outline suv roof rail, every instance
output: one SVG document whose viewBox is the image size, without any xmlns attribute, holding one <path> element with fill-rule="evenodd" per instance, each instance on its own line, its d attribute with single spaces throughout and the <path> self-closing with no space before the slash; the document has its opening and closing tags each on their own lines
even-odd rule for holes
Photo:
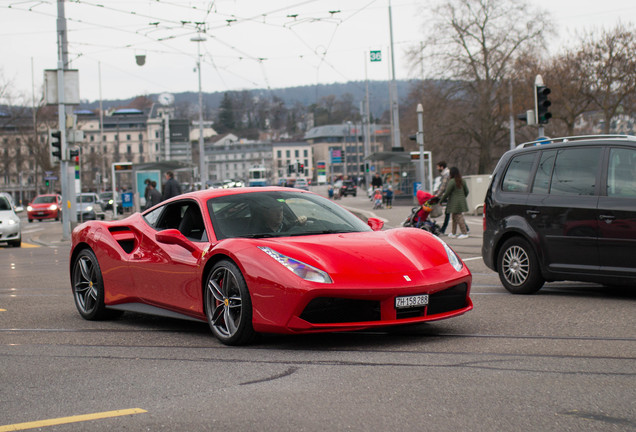
<svg viewBox="0 0 636 432">
<path fill-rule="evenodd" d="M 636 141 L 636 136 L 619 134 L 600 134 L 598 135 L 588 135 L 574 136 L 554 138 L 541 137 L 534 141 L 519 144 L 516 148 L 524 148 L 539 145 L 556 143 L 557 142 L 566 142 L 582 140 L 606 138 L 607 139 L 625 139 L 632 140 Z"/>
</svg>

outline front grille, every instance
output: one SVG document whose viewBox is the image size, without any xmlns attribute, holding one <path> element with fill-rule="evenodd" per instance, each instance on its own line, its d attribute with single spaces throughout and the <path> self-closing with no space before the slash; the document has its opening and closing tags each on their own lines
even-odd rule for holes
<svg viewBox="0 0 636 432">
<path fill-rule="evenodd" d="M 429 304 L 427 310 L 427 315 L 433 315 L 461 309 L 467 306 L 467 292 L 468 288 L 466 282 L 430 295 L 429 298 Z"/>
<path fill-rule="evenodd" d="M 347 299 L 339 298 L 322 297 L 314 299 L 309 303 L 300 316 L 301 319 L 313 324 L 340 323 L 356 322 L 377 321 L 381 320 L 380 311 L 380 306 L 379 301 Z"/>
</svg>

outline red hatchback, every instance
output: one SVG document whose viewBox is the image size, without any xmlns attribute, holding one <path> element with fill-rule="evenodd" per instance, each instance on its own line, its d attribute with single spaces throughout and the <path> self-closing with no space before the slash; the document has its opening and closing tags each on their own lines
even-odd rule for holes
<svg viewBox="0 0 636 432">
<path fill-rule="evenodd" d="M 43 194 L 35 197 L 35 198 L 27 207 L 28 222 L 31 223 L 35 219 L 39 220 L 50 219 L 60 220 L 61 214 L 61 205 L 62 199 L 60 195 L 54 194 Z"/>
</svg>

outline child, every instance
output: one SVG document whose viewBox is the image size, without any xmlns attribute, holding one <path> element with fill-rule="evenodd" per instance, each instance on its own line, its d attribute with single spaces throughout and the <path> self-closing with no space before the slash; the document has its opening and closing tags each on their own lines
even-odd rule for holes
<svg viewBox="0 0 636 432">
<path fill-rule="evenodd" d="M 374 198 L 373 196 L 374 202 L 374 209 L 382 208 L 382 200 L 383 198 L 382 193 L 380 189 L 376 189 L 374 193 Z"/>
</svg>

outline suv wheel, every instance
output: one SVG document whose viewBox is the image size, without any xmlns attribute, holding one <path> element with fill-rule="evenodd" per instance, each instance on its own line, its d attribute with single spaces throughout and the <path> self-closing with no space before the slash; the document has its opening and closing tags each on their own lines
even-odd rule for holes
<svg viewBox="0 0 636 432">
<path fill-rule="evenodd" d="M 531 294 L 537 292 L 543 285 L 545 281 L 541 275 L 536 255 L 529 242 L 522 238 L 515 237 L 507 240 L 503 245 L 499 252 L 497 259 L 497 266 L 500 279 L 505 288 L 510 292 L 514 294 Z"/>
</svg>

